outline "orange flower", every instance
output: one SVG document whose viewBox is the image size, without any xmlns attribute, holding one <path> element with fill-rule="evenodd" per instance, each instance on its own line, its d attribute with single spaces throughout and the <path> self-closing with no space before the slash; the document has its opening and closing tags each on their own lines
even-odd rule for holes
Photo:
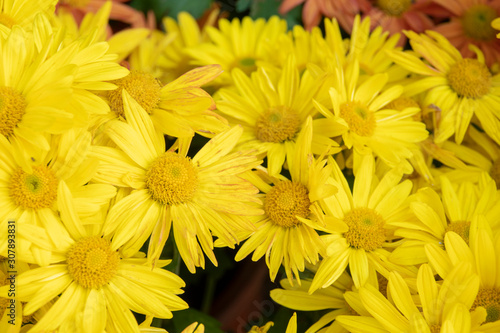
<svg viewBox="0 0 500 333">
<path fill-rule="evenodd" d="M 140 12 L 123 3 L 129 0 L 112 0 L 112 6 L 110 15 L 110 19 L 126 23 L 135 28 L 142 27 L 146 27 L 146 22 L 143 13 Z M 66 10 L 71 12 L 79 24 L 87 13 L 96 13 L 108 0 L 60 0 L 57 6 L 57 10 Z"/>
<path fill-rule="evenodd" d="M 360 5 L 365 17 L 370 16 L 372 24 L 371 29 L 375 28 L 376 26 L 380 26 L 391 34 L 399 33 L 405 30 L 412 30 L 419 33 L 432 28 L 434 25 L 432 21 L 425 11 L 430 2 L 429 0 L 417 0 L 413 2 L 410 0 L 380 0 L 374 1 L 360 0 Z M 399 45 L 405 45 L 406 39 L 403 34 L 399 41 Z"/>
<path fill-rule="evenodd" d="M 450 20 L 437 26 L 433 29 L 440 33 L 448 39 L 461 53 L 463 57 L 474 57 L 475 53 L 469 47 L 469 43 L 476 46 L 483 52 L 485 59 L 485 63 L 489 66 L 500 61 L 500 42 L 496 37 L 496 31 L 490 24 L 495 18 L 500 16 L 500 1 L 496 0 L 433 0 L 444 10 L 451 13 Z"/>
<path fill-rule="evenodd" d="M 321 19 L 322 14 L 320 8 L 321 0 L 284 0 L 280 6 L 279 9 L 280 14 L 284 15 L 292 9 L 298 6 L 304 2 L 306 2 L 303 8 L 302 15 L 304 26 L 307 30 L 309 30 L 318 25 Z"/>
<path fill-rule="evenodd" d="M 323 0 L 319 2 L 320 9 L 324 16 L 331 18 L 336 18 L 340 25 L 346 32 L 351 33 L 355 16 L 360 13 L 360 2 L 363 1 L 355 0 Z"/>
</svg>

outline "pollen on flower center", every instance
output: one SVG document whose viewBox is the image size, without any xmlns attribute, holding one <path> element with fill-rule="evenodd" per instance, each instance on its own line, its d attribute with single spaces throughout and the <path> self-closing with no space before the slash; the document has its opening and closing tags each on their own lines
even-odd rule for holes
<svg viewBox="0 0 500 333">
<path fill-rule="evenodd" d="M 399 17 L 409 9 L 411 5 L 411 0 L 377 0 L 376 5 L 384 12 L 388 15 L 391 16 Z"/>
<path fill-rule="evenodd" d="M 340 105 L 340 116 L 346 121 L 348 125 L 350 130 L 357 134 L 361 136 L 373 136 L 376 126 L 376 121 L 374 113 L 367 108 L 363 105 L 357 102 L 348 102 Z"/>
<path fill-rule="evenodd" d="M 344 233 L 344 237 L 350 246 L 359 249 L 364 249 L 367 251 L 371 251 L 381 247 L 386 238 L 384 228 L 385 222 L 382 216 L 375 211 L 369 208 L 354 208 L 344 216 L 344 221 L 347 225 L 349 229 Z"/>
<path fill-rule="evenodd" d="M 450 85 L 456 93 L 460 96 L 468 98 L 479 98 L 485 95 L 489 92 L 491 85 L 491 74 L 486 65 L 475 59 L 466 58 L 459 61 L 452 66 L 449 71 L 447 77 Z"/>
<path fill-rule="evenodd" d="M 485 4 L 477 4 L 468 9 L 465 13 L 462 18 L 462 23 L 464 31 L 466 36 L 479 41 L 485 41 L 492 40 L 496 38 L 496 32 L 491 25 L 491 22 L 498 16 L 495 9 Z"/>
<path fill-rule="evenodd" d="M 475 309 L 476 307 L 481 306 L 486 309 L 487 315 L 485 323 L 494 322 L 500 319 L 500 289 L 496 288 L 480 288 L 477 295 L 475 300 L 471 308 L 471 311 Z"/>
<path fill-rule="evenodd" d="M 299 129 L 300 119 L 298 115 L 283 105 L 271 108 L 257 119 L 255 127 L 255 133 L 258 140 L 265 142 L 269 142 L 280 143 L 287 140 L 291 140 L 296 134 Z"/>
<path fill-rule="evenodd" d="M 469 244 L 469 235 L 471 222 L 469 221 L 455 221 L 457 222 L 452 222 L 448 224 L 447 229 L 446 227 L 445 232 L 452 231 L 456 233 L 468 244 Z"/>
<path fill-rule="evenodd" d="M 295 217 L 298 216 L 304 218 L 308 217 L 310 213 L 310 207 L 311 203 L 308 196 L 308 189 L 302 184 L 290 181 L 282 181 L 274 185 L 268 193 L 267 193 L 264 205 L 264 210 L 273 223 L 282 227 L 293 227 L 299 224 L 301 222 Z"/>
<path fill-rule="evenodd" d="M 154 161 L 151 166 L 146 175 L 146 186 L 149 190 L 153 199 L 167 205 L 178 204 L 188 201 L 192 198 L 196 190 L 198 184 L 197 171 L 189 158 L 180 156 L 172 152 L 166 152 Z"/>
<path fill-rule="evenodd" d="M 111 249 L 109 241 L 97 236 L 93 236 L 80 239 L 68 250 L 67 259 L 68 271 L 71 277 L 84 288 L 88 288 L 97 289 L 108 283 L 115 275 L 117 271 L 120 259 L 117 251 Z"/>
<path fill-rule="evenodd" d="M 27 104 L 22 94 L 21 94 L 10 87 L 5 86 L 0 88 L 0 134 L 5 136 L 9 136 L 13 134 L 14 129 L 21 120 L 25 112 Z M 0 21 L 1 23 L 1 16 Z"/>
<path fill-rule="evenodd" d="M 135 101 L 144 108 L 146 112 L 151 113 L 157 106 L 160 100 L 161 90 L 162 87 L 159 81 L 150 74 L 135 70 L 133 70 L 125 77 L 111 82 L 117 85 L 117 89 L 113 90 L 107 92 L 107 97 L 109 101 L 111 110 L 115 112 L 118 115 L 124 117 L 124 112 L 122 94 L 122 89 L 125 89 Z"/>
<path fill-rule="evenodd" d="M 48 208 L 52 207 L 53 204 L 57 197 L 58 180 L 52 171 L 47 166 L 33 166 L 33 173 L 28 174 L 20 168 L 15 171 L 12 175 L 9 188 L 11 196 L 16 205 L 20 206 L 26 209 L 31 208 L 35 209 Z"/>
<path fill-rule="evenodd" d="M 499 159 L 495 160 L 492 166 L 490 171 L 490 175 L 495 182 L 498 190 L 499 188 L 500 190 L 500 157 Z"/>
<path fill-rule="evenodd" d="M 430 326 L 430 332 L 433 333 L 440 333 L 441 331 L 441 324 L 434 324 Z"/>
</svg>

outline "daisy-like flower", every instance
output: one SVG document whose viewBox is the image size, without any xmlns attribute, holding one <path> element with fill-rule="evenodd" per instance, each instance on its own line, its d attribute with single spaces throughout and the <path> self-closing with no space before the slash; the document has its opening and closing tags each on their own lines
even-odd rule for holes
<svg viewBox="0 0 500 333">
<path fill-rule="evenodd" d="M 360 1 L 344 0 L 321 0 L 317 1 L 323 15 L 327 17 L 336 19 L 344 30 L 345 31 L 350 34 L 352 32 L 353 24 L 355 18 L 359 13 L 361 9 L 360 6 Z"/>
<path fill-rule="evenodd" d="M 471 310 L 481 307 L 485 309 L 485 315 L 483 319 L 480 323 L 485 322 L 481 327 L 481 332 L 497 332 L 500 328 L 500 283 L 498 261 L 498 243 L 499 237 L 498 232 L 493 232 L 491 227 L 485 217 L 480 214 L 473 218 L 470 228 L 469 241 L 467 244 L 461 236 L 454 232 L 447 233 L 444 240 L 445 250 L 434 244 L 429 244 L 425 246 L 425 251 L 429 259 L 429 262 L 439 275 L 446 280 L 453 272 L 454 267 L 462 263 L 469 263 L 472 267 L 473 271 L 479 276 L 479 290 L 472 304 Z"/>
<path fill-rule="evenodd" d="M 388 55 L 397 63 L 422 77 L 405 86 L 407 94 L 416 94 L 427 91 L 424 101 L 425 105 L 434 104 L 442 111 L 440 122 L 435 129 L 435 141 L 439 143 L 444 141 L 455 134 L 455 142 L 461 143 L 473 115 L 477 116 L 483 128 L 491 138 L 500 144 L 500 118 L 496 111 L 500 106 L 500 91 L 497 87 L 500 83 L 500 76 L 492 76 L 489 69 L 485 64 L 482 52 L 476 48 L 477 59 L 463 58 L 459 51 L 441 35 L 432 31 L 419 35 L 407 30 L 406 33 L 415 52 L 431 64 L 426 64 L 416 56 L 407 52 L 393 51 L 387 51 Z"/>
<path fill-rule="evenodd" d="M 16 299 L 26 303 L 23 309 L 24 314 L 30 315 L 47 303 L 59 296 L 52 306 L 30 331 L 35 332 L 46 332 L 58 329 L 63 332 L 86 332 L 134 332 L 139 333 L 139 327 L 131 311 L 160 318 L 172 318 L 172 311 L 182 310 L 189 306 L 175 294 L 183 293 L 181 289 L 185 284 L 179 277 L 169 271 L 159 268 L 170 261 L 158 262 L 157 268 L 146 265 L 147 259 L 132 258 L 126 259 L 121 258 L 117 250 L 112 248 L 110 240 L 101 236 L 102 221 L 94 221 L 95 225 L 83 225 L 79 219 L 73 206 L 68 202 L 61 209 L 62 222 L 68 233 L 58 236 L 63 240 L 55 246 L 47 242 L 43 245 L 63 258 L 61 262 L 29 270 L 16 276 Z M 9 297 L 9 286 L 1 286 L 0 297 Z M 31 232 L 38 231 L 32 228 Z"/>
<path fill-rule="evenodd" d="M 495 0 L 481 0 L 477 1 L 465 0 L 433 0 L 438 4 L 450 12 L 449 21 L 439 24 L 433 29 L 441 34 L 453 45 L 459 50 L 464 58 L 474 57 L 474 52 L 469 47 L 470 44 L 477 46 L 484 55 L 484 61 L 487 66 L 491 66 L 495 63 L 500 63 L 500 42 L 496 37 L 496 32 L 492 26 L 492 21 L 500 15 L 500 3 Z"/>
<path fill-rule="evenodd" d="M 15 24 L 27 30 L 31 30 L 35 17 L 39 14 L 53 15 L 54 13 L 57 0 L 39 0 L 35 1 L 25 0 L 12 0 L 8 1 L 3 1 L 0 7 L 0 31 L 7 33 Z"/>
<path fill-rule="evenodd" d="M 314 265 L 319 259 L 318 254 L 324 254 L 324 245 L 317 231 L 333 231 L 337 230 L 325 216 L 319 204 L 319 200 L 335 193 L 336 189 L 328 182 L 331 166 L 325 166 L 326 161 L 314 160 L 310 148 L 312 137 L 312 122 L 310 117 L 299 136 L 295 147 L 288 163 L 291 180 L 281 177 L 274 177 L 261 173 L 262 177 L 254 176 L 247 177 L 253 183 L 265 194 L 263 208 L 265 213 L 256 223 L 257 229 L 241 247 L 235 258 L 238 262 L 253 252 L 252 260 L 256 261 L 265 255 L 271 278 L 274 281 L 280 267 L 283 263 L 288 280 L 292 283 L 294 275 L 300 284 L 299 272 L 304 270 L 306 261 Z"/>
<path fill-rule="evenodd" d="M 479 280 L 478 276 L 471 271 L 470 265 L 464 264 L 457 266 L 441 284 L 435 281 L 432 270 L 428 265 L 424 264 L 419 269 L 416 283 L 419 302 L 411 293 L 406 281 L 396 272 L 391 272 L 389 278 L 388 289 L 391 296 L 392 302 L 370 285 L 360 288 L 359 292 L 361 300 L 366 309 L 374 317 L 344 316 L 337 317 L 337 321 L 349 331 L 359 333 L 386 332 L 390 333 L 403 332 L 428 332 L 432 333 L 459 332 L 483 332 L 479 325 L 485 313 L 484 309 L 469 312 L 478 290 Z"/>
<path fill-rule="evenodd" d="M 391 34 L 401 33 L 404 30 L 411 30 L 419 33 L 432 28 L 434 24 L 430 17 L 425 14 L 425 7 L 429 5 L 430 0 L 418 0 L 414 1 L 408 0 L 379 0 L 375 1 L 367 0 L 360 0 L 363 13 L 367 17 L 371 17 L 372 28 L 380 26 Z M 399 45 L 403 46 L 406 41 L 405 37 L 399 40 Z"/>
<path fill-rule="evenodd" d="M 146 111 L 124 91 L 124 106 L 127 123 L 116 120 L 108 123 L 105 129 L 108 135 L 121 150 L 107 147 L 93 147 L 93 155 L 99 158 L 101 162 L 94 180 L 123 187 L 130 187 L 135 190 L 112 206 L 103 231 L 106 236 L 113 235 L 112 249 L 116 250 L 123 245 L 122 253 L 127 257 L 136 253 L 153 232 L 149 250 L 152 260 L 158 257 L 168 236 L 172 225 L 176 244 L 184 261 L 191 272 L 195 272 L 195 266 L 204 267 L 204 251 L 213 263 L 217 263 L 214 253 L 212 234 L 222 239 L 225 244 L 232 246 L 239 241 L 236 235 L 236 230 L 254 228 L 241 215 L 262 215 L 262 210 L 253 208 L 248 204 L 260 201 L 255 197 L 257 190 L 253 185 L 239 177 L 240 174 L 260 164 L 254 154 L 248 151 L 231 152 L 242 131 L 241 127 L 234 127 L 216 136 L 210 141 L 191 159 L 186 156 L 190 144 L 184 146 L 182 140 L 177 147 L 165 152 L 165 141 L 163 135 L 155 130 L 153 123 Z"/>
<path fill-rule="evenodd" d="M 232 76 L 236 88 L 221 88 L 218 92 L 216 98 L 218 110 L 226 117 L 231 124 L 239 124 L 243 126 L 244 132 L 236 149 L 254 149 L 263 156 L 267 156 L 267 165 L 270 176 L 275 176 L 279 174 L 285 161 L 295 149 L 297 136 L 304 124 L 308 116 L 314 116 L 317 112 L 311 102 L 321 91 L 321 79 L 315 80 L 307 69 L 300 75 L 293 57 L 289 57 L 279 78 L 272 80 L 268 80 L 271 74 L 262 67 L 249 78 L 241 69 L 233 69 Z M 332 147 L 330 153 L 338 152 L 338 144 L 321 134 L 313 135 L 313 153 L 321 154 L 328 146 Z"/>
<path fill-rule="evenodd" d="M 210 38 L 210 42 L 203 43 L 194 47 L 186 48 L 186 53 L 193 58 L 192 64 L 197 65 L 220 64 L 224 72 L 213 84 L 223 84 L 223 85 L 232 83 L 230 74 L 233 68 L 238 68 L 248 74 L 252 73 L 257 69 L 256 64 L 259 60 L 267 60 L 273 57 L 271 46 L 273 46 L 281 35 L 285 34 L 287 27 L 286 21 L 281 19 L 277 16 L 273 16 L 267 21 L 261 18 L 254 21 L 249 17 L 245 17 L 241 21 L 236 18 L 231 21 L 222 18 L 218 22 L 218 29 L 210 26 L 206 27 L 206 32 Z"/>
<path fill-rule="evenodd" d="M 432 244 L 439 245 L 443 244 L 445 236 L 448 232 L 453 231 L 462 237 L 469 244 L 471 222 L 477 215 L 485 215 L 491 225 L 497 225 L 500 218 L 500 204 L 495 183 L 487 174 L 483 172 L 477 185 L 470 182 L 465 182 L 458 184 L 451 183 L 445 175 L 440 177 L 442 201 L 438 194 L 430 188 L 424 188 L 419 190 L 412 200 L 410 208 L 418 219 L 398 223 L 399 229 L 395 231 L 395 235 L 406 238 L 406 242 L 394 250 L 389 258 L 393 262 L 401 264 L 419 264 L 427 261 L 424 249 L 425 244 Z"/>
<path fill-rule="evenodd" d="M 333 112 L 317 102 L 313 103 L 325 118 L 321 121 L 330 125 L 333 136 L 340 132 L 345 146 L 354 149 L 355 165 L 358 153 L 364 154 L 372 152 L 390 166 L 395 166 L 412 157 L 412 150 L 417 148 L 416 143 L 420 142 L 427 138 L 428 134 L 423 123 L 414 120 L 413 116 L 421 110 L 417 107 L 409 107 L 401 111 L 388 108 L 387 105 L 402 95 L 404 87 L 397 85 L 384 89 L 389 76 L 385 73 L 376 74 L 368 77 L 363 83 L 359 84 L 358 79 L 360 75 L 360 67 L 357 60 L 350 61 L 344 70 L 337 68 L 334 85 L 330 90 L 331 101 L 333 105 Z"/>
<path fill-rule="evenodd" d="M 191 139 L 195 133 L 206 136 L 212 136 L 227 128 L 225 121 L 212 111 L 215 107 L 212 97 L 199 86 L 211 81 L 221 73 L 220 65 L 210 65 L 192 70 L 173 81 L 163 86 L 160 81 L 150 74 L 139 70 L 132 70 L 129 75 L 119 80 L 113 81 L 117 89 L 105 92 L 105 97 L 109 102 L 112 114 L 104 116 L 104 121 L 117 117 L 125 119 L 123 99 L 122 95 L 125 90 L 150 116 L 156 128 L 165 134 L 179 138 Z"/>
<path fill-rule="evenodd" d="M 91 139 L 89 132 L 73 129 L 58 137 L 53 137 L 48 151 L 39 149 L 28 154 L 23 147 L 8 142 L 4 137 L 0 136 L 0 151 L 2 163 L 0 167 L 0 200 L 2 208 L 0 212 L 0 227 L 7 229 L 8 220 L 17 222 L 19 235 L 17 242 L 19 251 L 17 255 L 18 259 L 27 262 L 45 265 L 59 259 L 52 255 L 48 249 L 38 244 L 38 239 L 43 239 L 42 234 L 48 234 L 48 238 L 55 247 L 62 242 L 61 237 L 67 234 L 59 220 L 59 211 L 66 200 L 71 200 L 78 207 L 77 212 L 82 220 L 89 222 L 116 193 L 116 189 L 112 186 L 104 184 L 88 184 L 95 171 L 97 160 L 87 157 Z M 0 233 L 0 250 L 2 255 L 7 256 L 7 233 Z M 25 223 L 44 230 L 48 230 L 31 234 L 23 231 Z"/>
<path fill-rule="evenodd" d="M 390 248 L 395 245 L 390 243 L 395 238 L 392 233 L 394 229 L 394 224 L 411 218 L 409 211 L 407 198 L 411 191 L 412 183 L 408 179 L 401 182 L 402 170 L 392 169 L 379 181 L 375 177 L 375 161 L 371 155 L 365 155 L 355 175 L 354 185 L 352 193 L 340 169 L 335 166 L 332 175 L 334 179 L 332 183 L 338 188 L 338 193 L 323 199 L 322 207 L 326 215 L 334 219 L 336 224 L 345 231 L 322 236 L 327 246 L 327 255 L 323 258 L 315 275 L 309 291 L 311 293 L 320 288 L 326 288 L 337 280 L 348 266 L 356 288 L 368 282 L 370 276 L 376 278 L 376 270 L 385 277 L 389 276 L 389 271 L 399 271 L 405 276 L 415 276 L 415 268 L 393 264 L 388 261 Z"/>
</svg>

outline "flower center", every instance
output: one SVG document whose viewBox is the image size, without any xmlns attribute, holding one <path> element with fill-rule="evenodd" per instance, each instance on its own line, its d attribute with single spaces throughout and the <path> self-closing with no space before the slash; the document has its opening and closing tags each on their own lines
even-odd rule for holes
<svg viewBox="0 0 500 333">
<path fill-rule="evenodd" d="M 440 333 L 441 329 L 441 324 L 434 324 L 430 326 L 430 332 L 433 333 Z"/>
<path fill-rule="evenodd" d="M 490 40 L 495 39 L 496 32 L 491 25 L 491 22 L 498 16 L 495 9 L 485 4 L 478 4 L 473 6 L 468 10 L 466 12 L 462 18 L 462 23 L 465 35 L 475 40 L 482 41 L 486 41 Z"/>
<path fill-rule="evenodd" d="M 8 28 L 12 28 L 13 25 L 16 24 L 15 20 L 10 16 L 4 13 L 0 13 L 0 24 L 2 24 L 8 27 Z"/>
<path fill-rule="evenodd" d="M 14 129 L 21 120 L 25 112 L 27 104 L 22 94 L 19 93 L 12 88 L 4 86 L 5 87 L 0 87 L 0 134 L 5 136 L 9 136 L 13 134 Z"/>
<path fill-rule="evenodd" d="M 375 115 L 368 108 L 361 104 L 357 102 L 348 102 L 340 105 L 340 116 L 346 121 L 348 125 L 350 130 L 357 134 L 361 136 L 372 136 L 374 133 L 376 125 Z"/>
<path fill-rule="evenodd" d="M 122 94 L 122 89 L 125 89 L 138 104 L 142 106 L 147 113 L 151 114 L 154 108 L 156 108 L 160 100 L 161 90 L 162 87 L 159 81 L 150 74 L 135 70 L 133 70 L 125 77 L 111 82 L 117 85 L 117 89 L 109 91 L 107 91 L 107 95 L 110 105 L 111 110 L 117 113 L 119 116 L 124 117 L 124 112 Z"/>
<path fill-rule="evenodd" d="M 237 63 L 237 67 L 239 68 L 248 75 L 255 71 L 257 69 L 256 65 L 256 61 L 254 58 L 248 57 L 246 58 L 240 59 Z"/>
<path fill-rule="evenodd" d="M 487 66 L 475 59 L 466 58 L 459 61 L 451 67 L 447 75 L 450 85 L 459 96 L 470 98 L 480 98 L 489 92 L 491 85 L 491 75 Z"/>
<path fill-rule="evenodd" d="M 109 241 L 97 236 L 93 236 L 81 239 L 72 246 L 68 252 L 67 257 L 68 270 L 71 277 L 83 287 L 86 288 L 98 289 L 107 283 L 113 278 L 117 271 L 120 260 L 118 252 L 111 250 Z"/>
<path fill-rule="evenodd" d="M 16 205 L 20 206 L 26 209 L 31 208 L 36 209 L 47 208 L 51 208 L 57 196 L 58 180 L 51 170 L 45 166 L 33 166 L 33 174 L 28 174 L 20 168 L 15 171 L 12 176 L 9 188 L 11 197 L 12 197 Z"/>
<path fill-rule="evenodd" d="M 445 232 L 452 231 L 456 233 L 468 244 L 469 244 L 469 234 L 471 222 L 467 221 L 455 221 L 457 222 L 452 222 L 448 224 L 447 229 L 446 227 Z"/>
<path fill-rule="evenodd" d="M 146 175 L 146 186 L 149 190 L 153 199 L 166 205 L 179 204 L 190 200 L 193 196 L 196 190 L 198 184 L 197 171 L 189 158 L 180 156 L 172 152 L 166 152 L 154 161 L 151 166 Z"/>
<path fill-rule="evenodd" d="M 298 216 L 304 218 L 308 217 L 310 213 L 310 208 L 311 203 L 308 196 L 308 189 L 302 184 L 286 180 L 275 184 L 267 194 L 265 199 L 264 208 L 267 215 L 271 220 L 275 224 L 282 227 L 293 227 L 299 224 L 301 222 L 295 217 Z"/>
<path fill-rule="evenodd" d="M 495 161 L 494 162 L 492 166 L 490 171 L 490 175 L 492 178 L 496 183 L 497 189 L 500 189 L 500 158 Z"/>
<path fill-rule="evenodd" d="M 385 222 L 381 215 L 369 208 L 354 208 L 344 216 L 344 221 L 349 228 L 344 237 L 351 247 L 371 251 L 381 247 L 386 238 L 384 228 Z"/>
<path fill-rule="evenodd" d="M 385 13 L 390 16 L 394 16 L 399 17 L 409 9 L 411 5 L 411 0 L 377 0 L 376 5 Z"/>
<path fill-rule="evenodd" d="M 298 115 L 284 106 L 279 106 L 271 108 L 257 119 L 255 129 L 256 136 L 260 141 L 269 142 L 280 143 L 287 140 L 291 140 L 296 134 L 299 128 L 300 122 Z"/>
<path fill-rule="evenodd" d="M 406 109 L 411 107 L 420 109 L 420 106 L 413 98 L 402 96 L 398 98 L 387 104 L 385 108 L 400 111 L 402 111 Z M 421 121 L 422 116 L 420 112 L 413 115 L 413 119 L 416 121 Z"/>
<path fill-rule="evenodd" d="M 500 290 L 496 288 L 480 288 L 475 300 L 471 308 L 471 311 L 475 309 L 476 307 L 481 306 L 486 309 L 487 315 L 485 323 L 494 322 L 500 319 Z"/>
</svg>

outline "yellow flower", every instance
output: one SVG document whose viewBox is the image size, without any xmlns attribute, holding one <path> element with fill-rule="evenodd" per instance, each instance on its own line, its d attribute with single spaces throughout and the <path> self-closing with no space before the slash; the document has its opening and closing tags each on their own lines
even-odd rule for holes
<svg viewBox="0 0 500 333">
<path fill-rule="evenodd" d="M 410 40 L 413 50 L 431 64 L 425 63 L 416 56 L 408 52 L 389 51 L 388 53 L 394 61 L 410 71 L 419 75 L 414 82 L 405 86 L 405 90 L 410 94 L 415 94 L 427 91 L 424 104 L 434 104 L 442 110 L 442 118 L 434 133 L 436 142 L 443 142 L 454 134 L 456 143 L 461 143 L 471 120 L 474 114 L 487 134 L 498 143 L 500 143 L 500 118 L 495 111 L 500 107 L 500 92 L 497 87 L 500 83 L 500 76 L 493 76 L 485 63 L 483 54 L 477 47 L 471 46 L 477 55 L 477 59 L 463 58 L 459 51 L 454 47 L 440 34 L 432 31 L 419 35 L 410 31 L 406 33 Z"/>
<path fill-rule="evenodd" d="M 361 69 L 357 60 L 347 63 L 346 69 L 337 68 L 334 85 L 330 90 L 331 102 L 333 106 L 333 112 L 319 103 L 315 102 L 316 107 L 326 119 L 319 119 L 325 125 L 329 124 L 331 136 L 341 134 L 345 145 L 355 150 L 354 159 L 359 158 L 358 153 L 364 154 L 372 152 L 390 166 L 394 167 L 402 162 L 408 164 L 407 159 L 413 157 L 412 150 L 419 148 L 415 144 L 427 138 L 428 134 L 423 123 L 414 120 L 413 116 L 421 111 L 418 107 L 408 107 L 401 111 L 390 108 L 389 104 L 401 96 L 403 92 L 403 86 L 394 85 L 384 90 L 388 77 L 387 72 L 371 75 L 361 83 L 359 81 Z M 354 164 L 358 164 L 355 159 Z"/>
<path fill-rule="evenodd" d="M 396 272 L 390 272 L 388 287 L 392 302 L 370 285 L 361 287 L 359 291 L 362 303 L 373 317 L 337 316 L 337 321 L 348 330 L 361 333 L 384 332 L 425 332 L 429 333 L 448 332 L 482 332 L 478 319 L 484 315 L 484 309 L 470 313 L 468 313 L 478 289 L 479 281 L 477 275 L 472 273 L 469 265 L 463 264 L 454 269 L 441 285 L 435 281 L 432 271 L 428 265 L 424 263 L 419 269 L 416 283 L 419 301 L 412 295 L 406 281 Z"/>
<path fill-rule="evenodd" d="M 56 0 L 42 0 L 38 1 L 24 0 L 3 0 L 0 9 L 0 31 L 4 34 L 8 34 L 10 29 L 14 26 L 19 26 L 30 31 L 35 18 L 38 14 L 47 15 L 54 15 L 55 7 L 58 1 Z"/>
<path fill-rule="evenodd" d="M 241 215 L 260 215 L 263 211 L 250 207 L 249 203 L 260 201 L 255 197 L 257 190 L 253 185 L 239 177 L 240 174 L 260 164 L 252 152 L 244 151 L 230 153 L 242 132 L 241 127 L 234 127 L 217 135 L 211 140 L 191 159 L 186 156 L 190 142 L 179 141 L 176 146 L 165 152 L 165 141 L 163 135 L 155 130 L 153 123 L 146 111 L 124 91 L 124 106 L 127 123 L 116 120 L 108 122 L 106 129 L 107 134 L 121 150 L 108 147 L 93 147 L 93 153 L 101 162 L 94 180 L 100 182 L 114 184 L 121 187 L 132 187 L 134 191 L 116 203 L 111 209 L 103 231 L 106 236 L 114 235 L 111 246 L 115 250 L 123 245 L 122 253 L 127 257 L 136 253 L 153 232 L 148 251 L 152 260 L 158 257 L 168 236 L 172 225 L 176 244 L 184 261 L 191 272 L 195 272 L 195 266 L 204 267 L 204 251 L 213 263 L 217 263 L 214 253 L 212 235 L 221 238 L 227 246 L 232 246 L 239 241 L 235 231 L 242 229 L 253 230 L 252 225 Z"/>
<path fill-rule="evenodd" d="M 62 210 L 69 213 L 61 218 L 68 233 L 59 236 L 64 240 L 56 245 L 45 244 L 50 250 L 59 254 L 63 261 L 59 263 L 33 269 L 16 276 L 16 299 L 27 303 L 23 308 L 24 315 L 30 315 L 47 303 L 59 296 L 52 306 L 34 326 L 30 332 L 42 332 L 55 330 L 59 328 L 61 332 L 103 332 L 105 328 L 110 331 L 131 332 L 140 332 L 137 323 L 131 311 L 160 318 L 172 318 L 172 312 L 188 308 L 187 304 L 176 295 L 182 293 L 183 281 L 176 275 L 166 270 L 146 265 L 146 259 L 133 258 L 122 259 L 116 249 L 112 249 L 111 242 L 101 236 L 100 228 L 96 228 L 92 225 L 83 225 L 75 216 L 72 206 L 68 205 Z M 1 286 L 0 297 L 9 297 L 9 286 Z M 160 267 L 168 263 L 164 261 L 156 265 Z"/>
<path fill-rule="evenodd" d="M 218 91 L 216 99 L 218 110 L 233 124 L 242 124 L 244 132 L 236 149 L 256 149 L 263 157 L 267 155 L 267 163 L 269 174 L 274 177 L 279 174 L 285 161 L 295 149 L 297 137 L 308 116 L 312 116 L 317 113 L 312 104 L 312 99 L 318 96 L 321 86 L 321 79 L 315 80 L 307 70 L 300 75 L 293 57 L 289 57 L 282 72 L 276 80 L 270 80 L 271 73 L 261 68 L 249 78 L 241 69 L 233 69 L 232 76 L 236 88 L 223 88 Z M 335 147 L 328 153 L 334 153 L 339 151 L 337 143 L 324 136 L 313 135 L 313 146 L 315 153 L 321 154 L 326 146 Z"/>
<path fill-rule="evenodd" d="M 218 29 L 213 27 L 206 27 L 206 32 L 210 38 L 210 42 L 203 43 L 186 49 L 186 53 L 193 59 L 193 64 L 197 65 L 220 64 L 224 72 L 213 84 L 229 84 L 232 82 L 230 74 L 233 68 L 238 68 L 247 74 L 256 70 L 256 65 L 259 60 L 266 60 L 273 56 L 271 47 L 275 44 L 281 35 L 285 34 L 287 26 L 286 21 L 281 19 L 277 16 L 273 16 L 267 21 L 261 18 L 254 20 L 247 16 L 240 21 L 237 17 L 231 21 L 222 18 L 218 22 Z"/>
<path fill-rule="evenodd" d="M 405 276 L 415 276 L 415 268 L 393 264 L 387 260 L 390 254 L 388 250 L 395 245 L 390 243 L 394 238 L 393 232 L 397 223 L 411 219 L 407 198 L 410 193 L 412 185 L 411 180 L 405 180 L 401 183 L 402 174 L 401 170 L 393 169 L 386 174 L 380 181 L 374 176 L 375 166 L 374 158 L 370 155 L 365 155 L 355 175 L 354 185 L 352 193 L 340 169 L 334 168 L 332 175 L 334 179 L 333 184 L 339 189 L 338 193 L 323 199 L 322 207 L 328 217 L 329 216 L 345 231 L 323 236 L 323 240 L 327 243 L 327 254 L 322 260 L 311 285 L 309 292 L 313 292 L 319 288 L 324 288 L 335 282 L 348 266 L 356 288 L 364 285 L 372 277 L 376 277 L 375 270 L 387 278 L 390 271 L 399 271 Z"/>
<path fill-rule="evenodd" d="M 335 188 L 328 182 L 332 167 L 325 165 L 326 161 L 314 160 L 310 147 L 312 135 L 312 122 L 309 117 L 297 140 L 297 144 L 289 160 L 289 169 L 291 176 L 291 180 L 281 177 L 273 177 L 262 172 L 260 177 L 255 174 L 246 177 L 265 194 L 263 207 L 265 214 L 259 217 L 256 223 L 257 229 L 241 247 L 235 258 L 238 261 L 246 257 L 253 251 L 252 260 L 256 261 L 265 255 L 266 261 L 270 271 L 271 280 L 274 280 L 282 263 L 287 276 L 291 284 L 294 276 L 300 282 L 299 272 L 304 270 L 306 261 L 314 265 L 318 260 L 318 254 L 324 254 L 324 245 L 317 231 L 332 231 L 337 230 L 323 214 L 319 200 L 336 192 Z"/>
<path fill-rule="evenodd" d="M 4 137 L 0 136 L 0 155 L 3 162 L 0 166 L 0 200 L 2 207 L 0 214 L 0 227 L 7 231 L 8 220 L 16 223 L 19 235 L 17 243 L 18 249 L 17 255 L 19 260 L 44 265 L 61 259 L 38 242 L 48 240 L 53 246 L 62 245 L 66 232 L 60 222 L 61 208 L 69 202 L 77 207 L 76 214 L 85 222 L 91 221 L 94 217 L 116 192 L 114 186 L 103 184 L 87 184 L 93 176 L 98 161 L 88 157 L 91 137 L 87 131 L 73 129 L 63 135 L 52 138 L 51 147 L 48 151 L 37 149 L 28 154 L 23 148 L 8 142 Z M 7 251 L 7 233 L 0 233 L 1 252 L 4 256 Z M 33 233 L 24 231 L 28 226 L 38 229 Z"/>
</svg>

